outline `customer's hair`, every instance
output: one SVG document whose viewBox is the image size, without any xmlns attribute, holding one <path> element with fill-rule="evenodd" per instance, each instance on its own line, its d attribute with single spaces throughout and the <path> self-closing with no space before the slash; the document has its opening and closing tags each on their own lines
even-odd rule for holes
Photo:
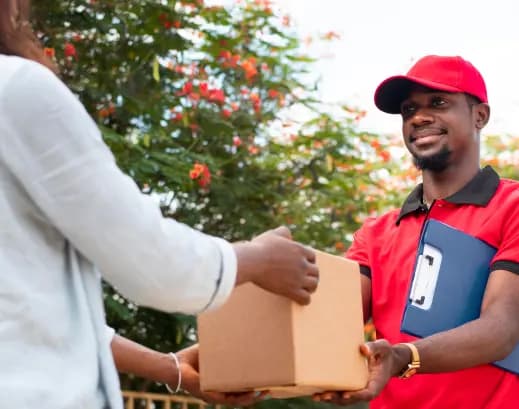
<svg viewBox="0 0 519 409">
<path fill-rule="evenodd" d="M 41 63 L 56 72 L 57 68 L 53 62 L 46 56 L 38 39 L 32 29 L 30 22 L 30 0 L 0 0 L 0 54 L 19 56 L 28 59 Z"/>
</svg>

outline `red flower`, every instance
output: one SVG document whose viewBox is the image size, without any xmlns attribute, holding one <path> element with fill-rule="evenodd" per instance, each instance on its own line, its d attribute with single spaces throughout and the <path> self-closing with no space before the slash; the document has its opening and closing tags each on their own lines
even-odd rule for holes
<svg viewBox="0 0 519 409">
<path fill-rule="evenodd" d="M 209 91 L 208 93 L 209 88 L 207 83 L 205 82 L 201 83 L 200 82 L 199 87 L 200 93 L 202 97 L 207 98 L 209 95 Z"/>
<path fill-rule="evenodd" d="M 187 94 L 192 92 L 193 86 L 192 82 L 186 82 L 184 85 L 183 89 L 182 91 Z"/>
<path fill-rule="evenodd" d="M 109 107 L 104 107 L 99 110 L 98 113 L 100 117 L 105 118 L 106 118 L 114 114 L 115 112 L 115 107 L 113 103 L 111 103 L 107 106 Z"/>
<path fill-rule="evenodd" d="M 45 56 L 52 59 L 55 58 L 55 49 L 53 48 L 44 48 L 44 52 Z"/>
<path fill-rule="evenodd" d="M 172 112 L 172 116 L 171 119 L 175 121 L 181 121 L 183 118 L 183 114 L 180 112 Z"/>
<path fill-rule="evenodd" d="M 238 136 L 234 136 L 233 139 L 233 144 L 236 148 L 237 147 L 241 146 L 242 142 L 241 138 Z"/>
<path fill-rule="evenodd" d="M 232 55 L 231 54 L 228 50 L 222 50 L 219 54 L 219 58 L 225 59 L 226 60 L 230 59 Z"/>
<path fill-rule="evenodd" d="M 249 80 L 255 77 L 258 73 L 258 72 L 255 65 L 256 63 L 254 58 L 249 58 L 251 59 L 245 60 L 243 61 L 241 65 L 245 73 L 245 76 L 247 80 Z"/>
<path fill-rule="evenodd" d="M 335 245 L 336 250 L 341 251 L 342 251 L 346 248 L 345 247 L 344 243 L 340 242 L 336 242 Z"/>
<path fill-rule="evenodd" d="M 384 162 L 388 162 L 389 161 L 391 156 L 389 152 L 384 150 L 383 150 L 378 153 L 378 154 Z"/>
<path fill-rule="evenodd" d="M 69 58 L 73 58 L 77 59 L 77 53 L 76 49 L 74 45 L 70 43 L 65 43 L 64 48 L 64 53 L 65 57 Z"/>
<path fill-rule="evenodd" d="M 252 103 L 254 111 L 258 114 L 261 110 L 261 100 L 258 94 L 254 93 L 251 93 L 250 95 L 250 99 Z"/>
<path fill-rule="evenodd" d="M 379 141 L 375 140 L 374 140 L 370 142 L 370 144 L 373 148 L 378 150 L 380 147 L 381 146 Z"/>
<path fill-rule="evenodd" d="M 211 174 L 209 169 L 206 164 L 195 163 L 193 167 L 189 172 L 189 176 L 192 180 L 196 180 L 200 187 L 205 188 L 210 184 L 211 180 Z"/>
<path fill-rule="evenodd" d="M 230 59 L 230 66 L 233 68 L 235 68 L 238 64 L 240 60 L 240 56 L 238 55 L 232 55 Z"/>
<path fill-rule="evenodd" d="M 268 96 L 273 99 L 277 98 L 279 95 L 279 91 L 272 89 L 268 91 Z"/>
<path fill-rule="evenodd" d="M 212 102 L 217 102 L 215 103 L 223 104 L 225 101 L 225 95 L 223 90 L 219 89 L 210 89 L 209 91 L 208 100 Z"/>
<path fill-rule="evenodd" d="M 228 109 L 223 109 L 222 112 L 222 116 L 225 118 L 230 118 L 232 114 L 232 112 Z"/>
<path fill-rule="evenodd" d="M 181 96 L 183 95 L 186 95 L 191 93 L 193 89 L 193 85 L 192 82 L 188 81 L 189 82 L 186 82 L 182 88 L 182 90 L 177 94 Z"/>
<path fill-rule="evenodd" d="M 196 101 L 200 100 L 200 94 L 195 92 L 191 92 L 189 95 L 189 98 L 194 101 Z"/>
<path fill-rule="evenodd" d="M 248 148 L 248 152 L 253 155 L 257 154 L 259 152 L 259 148 L 258 147 L 254 145 L 250 145 Z"/>
</svg>

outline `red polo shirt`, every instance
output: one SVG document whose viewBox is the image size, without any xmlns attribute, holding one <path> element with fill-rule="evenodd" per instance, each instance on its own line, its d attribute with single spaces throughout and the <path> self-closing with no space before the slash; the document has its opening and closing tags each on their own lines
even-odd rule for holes
<svg viewBox="0 0 519 409">
<path fill-rule="evenodd" d="M 519 182 L 500 179 L 492 168 L 488 167 L 479 172 L 463 189 L 446 199 L 436 200 L 428 211 L 422 204 L 423 186 L 419 185 L 409 196 L 401 209 L 390 212 L 378 218 L 368 220 L 354 236 L 354 241 L 346 256 L 361 263 L 363 274 L 371 277 L 372 293 L 372 316 L 378 338 L 386 338 L 390 343 L 409 342 L 416 338 L 400 332 L 400 326 L 416 255 L 418 243 L 423 224 L 429 218 L 441 221 L 481 239 L 498 249 L 491 266 L 492 270 L 504 269 L 519 274 Z M 519 409 L 519 376 L 490 365 L 483 365 L 465 370 L 438 374 L 419 374 L 407 380 L 393 378 L 382 392 L 370 405 L 371 409 Z M 447 355 L 457 351 L 445 351 Z"/>
</svg>

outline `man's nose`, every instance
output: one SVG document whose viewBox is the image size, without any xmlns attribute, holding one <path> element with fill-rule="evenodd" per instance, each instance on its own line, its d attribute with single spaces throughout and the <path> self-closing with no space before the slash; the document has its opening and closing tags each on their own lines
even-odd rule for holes
<svg viewBox="0 0 519 409">
<path fill-rule="evenodd" d="M 411 120 L 412 123 L 416 128 L 425 124 L 429 124 L 434 122 L 434 117 L 431 111 L 431 110 L 426 107 L 417 108 Z"/>
</svg>

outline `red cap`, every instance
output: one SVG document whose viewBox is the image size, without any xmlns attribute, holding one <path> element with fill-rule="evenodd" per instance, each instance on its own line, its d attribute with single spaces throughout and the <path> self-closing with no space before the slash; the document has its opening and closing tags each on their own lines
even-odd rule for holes
<svg viewBox="0 0 519 409">
<path fill-rule="evenodd" d="M 382 82 L 375 91 L 375 105 L 382 111 L 395 114 L 400 112 L 400 105 L 407 97 L 413 85 L 417 84 L 439 91 L 467 93 L 477 98 L 482 102 L 488 103 L 485 81 L 479 71 L 469 62 L 458 56 L 442 56 L 430 55 L 422 58 L 416 62 L 406 75 L 393 76 Z"/>
</svg>

